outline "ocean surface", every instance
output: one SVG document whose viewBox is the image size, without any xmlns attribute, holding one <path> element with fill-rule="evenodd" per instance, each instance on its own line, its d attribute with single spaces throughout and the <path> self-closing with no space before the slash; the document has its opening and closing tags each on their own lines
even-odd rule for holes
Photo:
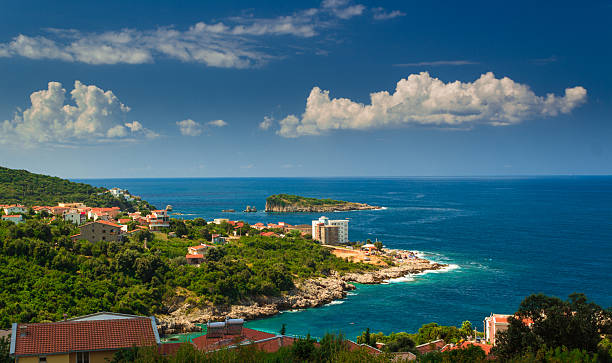
<svg viewBox="0 0 612 363">
<path fill-rule="evenodd" d="M 582 292 L 602 307 L 612 306 L 612 177 L 539 177 L 510 178 L 221 178 L 199 179 L 131 179 L 77 180 L 99 186 L 124 188 L 161 208 L 169 204 L 185 218 L 203 217 L 208 220 L 219 216 L 251 223 L 284 221 L 291 224 L 309 224 L 319 214 L 270 214 L 263 212 L 267 195 L 282 193 L 361 202 L 386 207 L 382 210 L 332 213 L 328 218 L 350 218 L 349 240 L 379 239 L 388 247 L 420 251 L 427 258 L 450 265 L 449 269 L 412 276 L 381 285 L 360 285 L 346 298 L 323 307 L 283 313 L 271 318 L 249 322 L 247 326 L 277 333 L 285 323 L 288 334 L 321 336 L 326 332 L 341 332 L 351 339 L 367 328 L 377 332 L 416 331 L 423 323 L 436 322 L 446 325 L 459 325 L 466 319 L 481 330 L 483 318 L 491 313 L 513 313 L 526 295 L 539 292 L 565 298 L 573 292 Z M 256 206 L 260 211 L 256 213 L 241 213 L 247 204 Z M 222 213 L 221 209 L 235 209 L 238 213 Z"/>
</svg>

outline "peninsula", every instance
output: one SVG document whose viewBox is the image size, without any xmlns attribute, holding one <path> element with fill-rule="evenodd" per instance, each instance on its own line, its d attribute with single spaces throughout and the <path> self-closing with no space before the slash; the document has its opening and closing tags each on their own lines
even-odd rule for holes
<svg viewBox="0 0 612 363">
<path fill-rule="evenodd" d="M 369 210 L 381 209 L 377 206 L 373 206 L 363 203 L 352 202 L 328 199 L 321 199 L 285 194 L 275 194 L 267 198 L 265 210 L 267 212 L 297 213 L 302 212 L 312 213 L 313 212 L 320 213 L 342 211 Z"/>
</svg>

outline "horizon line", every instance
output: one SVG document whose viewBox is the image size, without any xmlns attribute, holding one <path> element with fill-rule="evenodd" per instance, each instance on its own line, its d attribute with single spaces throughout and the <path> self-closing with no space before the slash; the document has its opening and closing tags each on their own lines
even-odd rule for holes
<svg viewBox="0 0 612 363">
<path fill-rule="evenodd" d="M 455 178 L 459 179 L 474 178 L 527 178 L 550 177 L 611 177 L 612 174 L 494 174 L 486 175 L 417 175 L 395 176 L 386 176 L 382 175 L 374 176 L 187 176 L 165 177 L 160 176 L 144 177 L 64 177 L 65 179 L 84 180 L 98 180 L 102 179 L 107 180 L 148 179 L 398 179 L 421 178 Z"/>
</svg>

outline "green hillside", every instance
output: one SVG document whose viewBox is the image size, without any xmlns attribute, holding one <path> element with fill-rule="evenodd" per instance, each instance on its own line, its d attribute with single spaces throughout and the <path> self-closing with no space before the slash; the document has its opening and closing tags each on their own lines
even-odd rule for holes
<svg viewBox="0 0 612 363">
<path fill-rule="evenodd" d="M 92 207 L 119 207 L 123 210 L 134 211 L 141 209 L 149 209 L 154 208 L 145 201 L 135 201 L 129 202 L 124 199 L 115 198 L 104 188 L 96 187 L 82 183 L 77 183 L 56 177 L 32 173 L 25 170 L 18 170 L 0 167 L 0 204 L 13 204 L 18 203 L 29 206 L 36 205 L 56 205 L 60 202 L 81 202 Z"/>
</svg>

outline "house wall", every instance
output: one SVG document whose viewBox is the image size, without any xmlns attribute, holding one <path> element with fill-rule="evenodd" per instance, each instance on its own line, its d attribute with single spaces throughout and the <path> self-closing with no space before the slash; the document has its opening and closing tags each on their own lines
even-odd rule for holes
<svg viewBox="0 0 612 363">
<path fill-rule="evenodd" d="M 69 354 L 59 354 L 55 355 L 46 355 L 47 363 L 71 363 L 71 360 Z M 27 357 L 22 357 L 16 358 L 16 363 L 39 363 L 39 357 L 37 356 L 29 356 Z"/>
<path fill-rule="evenodd" d="M 324 226 L 320 229 L 321 231 L 321 237 L 320 239 L 323 244 L 334 245 L 340 244 L 339 243 L 340 239 L 339 238 L 339 232 L 340 228 L 337 226 Z"/>
<path fill-rule="evenodd" d="M 92 224 L 87 224 L 80 227 L 80 235 L 77 239 L 83 240 L 87 240 L 91 242 L 108 241 L 119 241 L 122 239 L 120 227 L 115 227 L 111 226 L 101 223 L 90 223 Z"/>
</svg>

